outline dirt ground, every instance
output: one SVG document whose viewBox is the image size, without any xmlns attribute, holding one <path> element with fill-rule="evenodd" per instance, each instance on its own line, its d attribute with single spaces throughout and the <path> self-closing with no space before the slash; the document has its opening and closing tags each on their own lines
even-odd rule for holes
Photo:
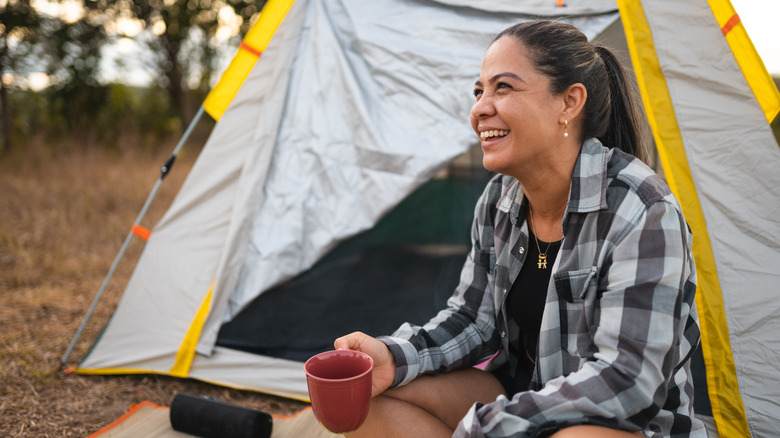
<svg viewBox="0 0 780 438">
<path fill-rule="evenodd" d="M 224 388 L 196 381 L 153 375 L 85 376 L 64 372 L 82 358 L 110 316 L 128 279 L 142 247 L 140 239 L 134 238 L 65 366 L 59 366 L 67 348 L 159 175 L 159 169 L 172 149 L 160 148 L 158 152 L 140 151 L 128 146 L 110 149 L 79 146 L 30 144 L 22 150 L 0 156 L 0 437 L 59 437 L 86 436 L 100 429 L 126 412 L 132 404 L 146 400 L 168 407 L 176 393 L 183 392 L 215 397 L 220 401 L 277 414 L 290 414 L 305 407 L 305 403 L 257 393 Z M 150 228 L 159 220 L 186 176 L 199 151 L 185 148 L 141 224 Z"/>
</svg>

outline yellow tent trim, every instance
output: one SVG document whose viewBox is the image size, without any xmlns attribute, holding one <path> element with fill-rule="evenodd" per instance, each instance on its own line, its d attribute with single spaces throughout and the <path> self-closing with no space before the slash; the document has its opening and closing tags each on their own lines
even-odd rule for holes
<svg viewBox="0 0 780 438">
<path fill-rule="evenodd" d="M 723 32 L 730 47 L 746 79 L 761 107 L 769 123 L 772 123 L 780 112 L 780 93 L 757 52 L 733 6 L 729 0 L 708 0 L 714 15 Z"/>
<path fill-rule="evenodd" d="M 247 389 L 246 387 L 239 386 L 216 380 L 197 378 L 194 379 L 204 382 L 227 388 L 245 391 L 248 390 L 263 393 L 267 393 L 273 395 L 283 396 L 283 397 L 307 403 L 311 402 L 310 398 L 306 397 L 302 397 L 294 395 L 288 392 L 282 392 L 278 391 L 270 392 L 271 391 L 266 392 L 262 390 Z"/>
<path fill-rule="evenodd" d="M 749 437 L 746 415 L 739 391 L 721 289 L 705 219 L 697 194 L 689 166 L 670 93 L 658 59 L 649 25 L 640 0 L 617 0 L 623 23 L 630 54 L 650 125 L 653 132 L 661 161 L 671 188 L 681 203 L 687 220 L 694 232 L 693 253 L 697 269 L 698 285 L 696 300 L 700 318 L 703 351 L 707 373 L 707 384 L 715 420 L 721 437 Z"/>
<path fill-rule="evenodd" d="M 170 375 L 177 377 L 187 377 L 190 368 L 195 355 L 196 349 L 205 320 L 209 312 L 214 285 L 213 283 L 206 296 L 202 302 L 178 350 L 174 364 L 170 370 Z"/>
<path fill-rule="evenodd" d="M 203 105 L 207 113 L 215 120 L 219 120 L 233 98 L 251 70 L 262 52 L 263 52 L 294 1 L 295 0 L 268 0 L 262 10 L 258 19 L 248 32 L 241 44 L 237 53 L 215 87 L 211 91 L 204 101 Z"/>
</svg>

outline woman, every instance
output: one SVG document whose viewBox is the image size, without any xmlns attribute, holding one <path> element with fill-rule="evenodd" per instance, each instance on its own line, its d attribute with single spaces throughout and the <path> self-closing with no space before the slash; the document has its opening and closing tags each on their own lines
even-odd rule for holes
<svg viewBox="0 0 780 438">
<path fill-rule="evenodd" d="M 423 327 L 404 324 L 392 336 L 375 339 L 357 332 L 335 340 L 335 347 L 365 351 L 375 360 L 372 407 L 368 419 L 353 436 L 483 436 L 628 437 L 705 436 L 703 425 L 694 418 L 689 360 L 700 339 L 694 301 L 695 269 L 691 254 L 691 235 L 678 204 L 664 182 L 636 157 L 642 149 L 638 112 L 619 63 L 608 49 L 591 43 L 576 28 L 559 22 L 531 21 L 501 32 L 487 50 L 474 92 L 476 98 L 470 121 L 481 141 L 486 169 L 500 173 L 489 183 L 476 208 L 472 235 L 473 247 L 464 266 L 459 285 L 445 309 Z M 492 357 L 484 371 L 472 367 Z"/>
</svg>

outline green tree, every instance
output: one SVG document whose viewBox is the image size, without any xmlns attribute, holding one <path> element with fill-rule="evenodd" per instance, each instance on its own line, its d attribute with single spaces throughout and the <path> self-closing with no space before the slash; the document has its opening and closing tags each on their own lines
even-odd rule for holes
<svg viewBox="0 0 780 438">
<path fill-rule="evenodd" d="M 40 17 L 30 4 L 30 0 L 8 0 L 0 8 L 0 77 L 0 106 L 2 110 L 2 127 L 3 149 L 7 151 L 12 147 L 12 126 L 11 107 L 5 75 L 22 76 L 25 72 L 25 63 L 29 58 L 22 55 L 32 52 L 33 45 L 40 21 Z"/>
<path fill-rule="evenodd" d="M 38 56 L 45 65 L 53 83 L 51 92 L 54 99 L 63 101 L 55 107 L 62 109 L 62 115 L 67 122 L 67 126 L 71 132 L 83 132 L 106 106 L 108 98 L 108 87 L 98 81 L 98 77 L 103 47 L 108 40 L 103 24 L 106 18 L 100 11 L 85 9 L 83 16 L 76 21 L 67 22 L 57 18 L 47 17 L 42 21 L 39 34 L 41 38 L 37 45 L 40 51 Z"/>
</svg>

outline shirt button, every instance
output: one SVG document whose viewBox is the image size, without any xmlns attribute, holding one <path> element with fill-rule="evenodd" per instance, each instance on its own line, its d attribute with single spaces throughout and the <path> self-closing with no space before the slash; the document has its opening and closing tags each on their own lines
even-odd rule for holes
<svg viewBox="0 0 780 438">
<path fill-rule="evenodd" d="M 503 339 L 504 338 L 506 337 L 506 334 L 503 330 L 500 335 Z"/>
<path fill-rule="evenodd" d="M 507 293 L 507 289 L 503 289 L 503 294 L 506 295 Z"/>
<path fill-rule="evenodd" d="M 524 252 L 524 247 L 520 246 L 518 250 L 520 254 L 523 254 Z"/>
</svg>

